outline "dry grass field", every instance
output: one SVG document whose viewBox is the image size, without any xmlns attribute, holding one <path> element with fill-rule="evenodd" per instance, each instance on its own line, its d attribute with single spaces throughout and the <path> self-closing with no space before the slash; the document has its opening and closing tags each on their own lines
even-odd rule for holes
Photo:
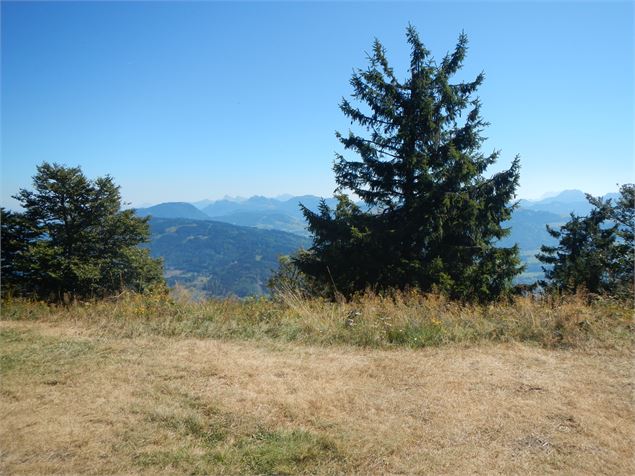
<svg viewBox="0 0 635 476">
<path fill-rule="evenodd" d="M 198 327 L 182 317 L 169 326 L 151 324 L 147 316 L 112 318 L 106 322 L 92 307 L 51 309 L 25 304 L 5 304 L 0 329 L 1 389 L 0 474 L 391 474 L 635 474 L 634 364 L 630 322 L 619 327 L 611 341 L 604 330 L 596 336 L 568 342 L 567 325 L 556 326 L 561 344 L 516 338 L 452 340 L 422 347 L 407 340 L 373 346 L 358 342 L 308 340 L 309 332 L 283 335 L 227 333 L 231 325 Z M 328 333 L 331 325 L 323 321 L 322 333 Z M 132 312 L 124 302 L 118 311 Z M 340 309 L 344 316 L 351 316 L 351 309 Z M 340 322 L 344 330 L 356 324 Z"/>
</svg>

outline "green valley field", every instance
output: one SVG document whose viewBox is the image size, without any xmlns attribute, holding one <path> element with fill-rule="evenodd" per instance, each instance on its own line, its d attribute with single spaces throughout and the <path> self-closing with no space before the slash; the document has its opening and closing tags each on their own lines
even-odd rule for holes
<svg viewBox="0 0 635 476">
<path fill-rule="evenodd" d="M 224 300 L 189 303 L 158 297 L 125 296 L 108 303 L 78 303 L 65 308 L 17 301 L 3 305 L 0 325 L 1 401 L 1 474 L 409 474 L 633 474 L 635 438 L 633 392 L 633 329 L 631 308 L 607 301 L 586 306 L 581 299 L 538 303 L 525 299 L 494 306 L 459 306 L 434 297 L 364 298 L 353 303 L 337 304 L 288 298 L 286 302 Z"/>
</svg>

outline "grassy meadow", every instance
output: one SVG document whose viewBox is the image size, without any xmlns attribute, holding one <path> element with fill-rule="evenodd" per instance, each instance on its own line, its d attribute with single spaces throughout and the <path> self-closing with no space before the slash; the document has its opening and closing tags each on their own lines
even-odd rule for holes
<svg viewBox="0 0 635 476">
<path fill-rule="evenodd" d="M 473 474 L 498 473 L 633 474 L 635 437 L 633 318 L 632 304 L 608 300 L 589 301 L 585 296 L 536 300 L 528 297 L 491 305 L 462 305 L 434 296 L 411 293 L 386 297 L 367 295 L 343 304 L 309 300 L 290 294 L 277 299 L 191 301 L 185 296 L 142 296 L 127 294 L 111 300 L 56 306 L 22 300 L 4 301 L 0 326 L 1 411 L 0 442 L 0 474 Z"/>
</svg>

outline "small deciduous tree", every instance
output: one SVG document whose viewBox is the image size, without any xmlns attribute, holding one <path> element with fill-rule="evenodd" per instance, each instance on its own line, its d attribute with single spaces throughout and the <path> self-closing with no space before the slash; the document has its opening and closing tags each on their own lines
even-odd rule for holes
<svg viewBox="0 0 635 476">
<path fill-rule="evenodd" d="M 2 212 L 2 286 L 4 291 L 11 289 L 17 292 L 36 295 L 41 298 L 60 299 L 65 295 L 72 297 L 100 297 L 125 289 L 144 291 L 164 284 L 161 261 L 150 258 L 148 250 L 137 246 L 149 239 L 148 219 L 135 216 L 133 210 L 122 210 L 119 188 L 109 176 L 90 180 L 85 177 L 80 168 L 43 163 L 33 178 L 33 190 L 21 189 L 15 197 L 24 209 L 24 213 Z"/>
</svg>

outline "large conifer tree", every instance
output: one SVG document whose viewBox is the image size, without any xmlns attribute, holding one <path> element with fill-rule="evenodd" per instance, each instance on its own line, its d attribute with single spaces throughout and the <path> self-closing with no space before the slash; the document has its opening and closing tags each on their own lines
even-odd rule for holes
<svg viewBox="0 0 635 476">
<path fill-rule="evenodd" d="M 517 247 L 499 248 L 494 244 L 509 233 L 500 223 L 510 218 L 519 175 L 519 159 L 515 158 L 510 168 L 486 178 L 483 173 L 498 159 L 499 151 L 484 155 L 480 150 L 484 138 L 481 134 L 487 123 L 481 118 L 479 100 L 475 94 L 484 77 L 481 73 L 472 81 L 450 83 L 451 78 L 461 69 L 467 49 L 467 36 L 461 33 L 455 49 L 437 64 L 423 44 L 414 28 L 409 25 L 406 36 L 411 50 L 408 76 L 402 83 L 389 64 L 383 46 L 375 40 L 367 70 L 356 70 L 351 80 L 354 101 L 343 99 L 339 107 L 350 120 L 367 131 L 364 135 L 351 131 L 346 135 L 336 134 L 345 149 L 357 154 L 360 159 L 353 161 L 337 154 L 334 167 L 340 203 L 333 211 L 323 202 L 317 213 L 303 210 L 314 239 L 312 249 L 296 258 L 295 263 L 304 273 L 346 295 L 368 288 L 380 289 L 416 287 L 426 291 L 436 288 L 455 298 L 487 300 L 496 298 L 508 290 L 513 277 L 521 271 Z M 366 206 L 360 207 L 345 195 L 347 191 L 360 198 Z"/>
</svg>

